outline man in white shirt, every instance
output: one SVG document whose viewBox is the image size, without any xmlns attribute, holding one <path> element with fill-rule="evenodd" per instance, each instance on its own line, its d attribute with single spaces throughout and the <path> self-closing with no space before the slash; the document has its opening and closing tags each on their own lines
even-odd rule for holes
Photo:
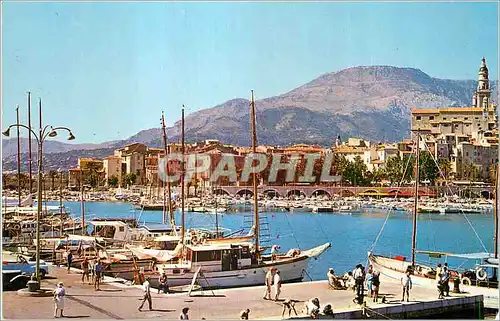
<svg viewBox="0 0 500 321">
<path fill-rule="evenodd" d="M 272 245 L 271 250 L 271 255 L 272 261 L 275 261 L 277 257 L 277 250 L 281 248 L 280 247 L 279 245 Z"/>
<path fill-rule="evenodd" d="M 359 298 L 363 295 L 363 291 L 364 275 L 361 263 L 356 266 L 356 268 L 354 271 L 353 276 L 355 280 L 356 290 L 356 297 Z"/>
<path fill-rule="evenodd" d="M 273 272 L 275 268 L 273 267 L 271 267 L 267 272 L 265 278 L 265 280 L 266 290 L 264 294 L 263 299 L 267 299 L 271 300 L 271 294 L 273 279 Z"/>
<path fill-rule="evenodd" d="M 150 289 L 150 278 L 151 277 L 147 276 L 145 281 L 142 286 L 143 288 L 144 294 L 142 302 L 138 309 L 140 311 L 142 311 L 142 308 L 145 302 L 148 301 L 149 309 L 150 310 L 152 310 L 152 301 Z"/>
<path fill-rule="evenodd" d="M 409 292 L 412 287 L 412 283 L 410 275 L 410 271 L 407 271 L 405 275 L 401 278 L 401 284 L 403 288 L 403 294 L 401 302 L 402 301 L 403 303 L 406 293 L 407 302 L 409 302 Z"/>
<path fill-rule="evenodd" d="M 280 271 L 278 270 L 276 270 L 276 272 L 274 276 L 274 281 L 275 293 L 276 293 L 275 297 L 275 301 L 277 301 L 279 300 L 279 296 L 281 292 L 281 284 Z"/>
</svg>

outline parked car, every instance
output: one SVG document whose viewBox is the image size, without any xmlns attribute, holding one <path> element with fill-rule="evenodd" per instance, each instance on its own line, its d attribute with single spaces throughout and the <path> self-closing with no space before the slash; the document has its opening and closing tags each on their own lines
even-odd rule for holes
<svg viewBox="0 0 500 321">
<path fill-rule="evenodd" d="M 2 273 L 3 279 L 2 283 L 3 287 L 3 291 L 12 290 L 17 290 L 21 289 L 26 288 L 27 284 L 27 283 L 30 279 L 29 275 L 19 270 L 3 270 Z"/>
<path fill-rule="evenodd" d="M 30 276 L 31 274 L 35 273 L 36 269 L 36 262 L 35 258 L 27 257 L 18 254 L 16 261 L 3 261 L 2 268 L 3 271 L 7 271 L 18 270 L 25 273 Z M 42 260 L 40 260 L 40 276 L 43 278 L 48 274 L 49 270 L 48 265 Z"/>
</svg>

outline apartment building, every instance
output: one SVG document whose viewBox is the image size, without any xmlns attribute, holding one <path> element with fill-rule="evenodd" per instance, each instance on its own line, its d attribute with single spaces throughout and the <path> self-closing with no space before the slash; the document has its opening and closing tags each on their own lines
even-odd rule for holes
<svg viewBox="0 0 500 321">
<path fill-rule="evenodd" d="M 486 61 L 483 57 L 478 74 L 478 83 L 477 88 L 472 98 L 472 106 L 462 107 L 449 107 L 433 109 L 412 109 L 411 130 L 418 130 L 421 134 L 425 143 L 421 142 L 420 149 L 428 148 L 436 158 L 449 160 L 452 166 L 453 175 L 457 178 L 463 178 L 468 175 L 464 171 L 470 163 L 477 167 L 480 173 L 479 179 L 489 180 L 489 166 L 498 162 L 497 148 L 498 150 L 497 106 L 491 102 L 491 91 Z"/>
</svg>

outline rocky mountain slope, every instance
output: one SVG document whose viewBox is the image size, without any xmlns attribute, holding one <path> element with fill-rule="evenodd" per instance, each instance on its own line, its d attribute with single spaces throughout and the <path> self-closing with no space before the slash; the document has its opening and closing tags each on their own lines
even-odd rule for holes
<svg viewBox="0 0 500 321">
<path fill-rule="evenodd" d="M 259 144 L 285 145 L 302 142 L 330 146 L 338 135 L 342 137 L 356 136 L 374 141 L 395 141 L 408 136 L 410 127 L 410 114 L 412 108 L 431 108 L 455 106 L 469 106 L 477 83 L 472 80 L 451 80 L 434 78 L 417 69 L 386 66 L 351 67 L 342 71 L 325 74 L 285 94 L 256 101 L 258 140 Z M 214 107 L 198 111 L 186 116 L 186 140 L 191 141 L 206 139 L 218 139 L 226 143 L 241 145 L 249 145 L 249 101 L 245 99 L 234 99 Z M 72 160 L 79 156 L 99 156 L 106 151 L 130 142 L 142 142 L 155 147 L 161 146 L 161 132 L 159 128 L 151 128 L 140 132 L 124 141 L 107 142 L 93 146 L 89 144 L 72 145 L 56 142 L 47 143 L 45 153 L 58 152 L 56 159 Z M 15 139 L 1 142 L 4 149 L 3 165 L 8 168 L 15 158 L 11 152 L 16 150 Z M 170 141 L 179 141 L 180 131 L 180 120 L 173 127 L 166 129 Z M 497 97 L 498 83 L 492 82 L 493 97 Z M 76 166 L 75 162 L 68 166 Z M 62 166 L 64 162 L 57 162 Z"/>
</svg>

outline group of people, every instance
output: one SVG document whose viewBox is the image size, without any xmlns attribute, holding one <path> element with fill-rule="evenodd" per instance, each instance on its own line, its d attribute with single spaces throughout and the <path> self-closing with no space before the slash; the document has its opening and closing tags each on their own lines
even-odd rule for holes
<svg viewBox="0 0 500 321">
<path fill-rule="evenodd" d="M 279 296 L 281 292 L 282 281 L 281 280 L 280 271 L 275 267 L 271 267 L 267 272 L 265 278 L 266 291 L 264 293 L 263 299 L 273 300 L 271 296 L 272 294 L 272 289 L 274 285 L 274 287 L 275 293 L 274 300 L 278 301 L 279 300 Z"/>
<path fill-rule="evenodd" d="M 437 265 L 436 272 L 436 283 L 438 291 L 438 298 L 442 300 L 445 296 L 449 298 L 449 294 L 450 288 L 449 283 L 451 275 L 447 263 L 446 264 L 445 262 L 443 267 L 440 263 Z"/>
<path fill-rule="evenodd" d="M 153 309 L 152 302 L 150 276 L 146 276 L 143 285 L 142 283 L 143 296 L 142 301 L 139 307 L 138 306 L 138 311 L 142 311 L 142 309 L 145 303 L 148 302 L 148 306 L 150 311 L 154 310 Z M 168 293 L 168 285 L 167 278 L 164 272 L 160 277 L 159 281 L 163 282 L 163 289 L 164 293 Z M 181 312 L 179 316 L 179 320 L 189 320 L 189 314 L 188 316 L 189 309 L 188 307 L 184 307 Z M 162 286 L 162 283 L 159 284 Z"/>
<path fill-rule="evenodd" d="M 378 302 L 380 279 L 380 272 L 374 270 L 370 264 L 367 272 L 362 264 L 358 264 L 353 271 L 346 272 L 343 277 L 336 276 L 334 270 L 330 268 L 327 275 L 329 286 L 335 289 L 352 289 L 355 294 L 354 302 L 362 304 L 364 297 L 364 293 L 365 285 L 369 296 L 373 298 L 373 302 Z"/>
<path fill-rule="evenodd" d="M 101 258 L 94 259 L 90 259 L 84 257 L 82 261 L 80 266 L 82 271 L 82 276 L 81 281 L 83 285 L 86 279 L 88 284 L 93 284 L 96 291 L 100 290 L 100 286 L 103 276 L 104 267 L 100 259 Z M 65 253 L 68 274 L 70 270 L 73 263 L 73 256 L 72 251 L 68 249 Z"/>
<path fill-rule="evenodd" d="M 103 277 L 103 272 L 104 268 L 102 264 L 100 259 L 94 260 L 89 260 L 85 257 L 81 263 L 82 277 L 81 281 L 85 284 L 85 279 L 87 279 L 88 284 L 94 284 L 94 290 L 99 291 L 101 282 Z"/>
</svg>

